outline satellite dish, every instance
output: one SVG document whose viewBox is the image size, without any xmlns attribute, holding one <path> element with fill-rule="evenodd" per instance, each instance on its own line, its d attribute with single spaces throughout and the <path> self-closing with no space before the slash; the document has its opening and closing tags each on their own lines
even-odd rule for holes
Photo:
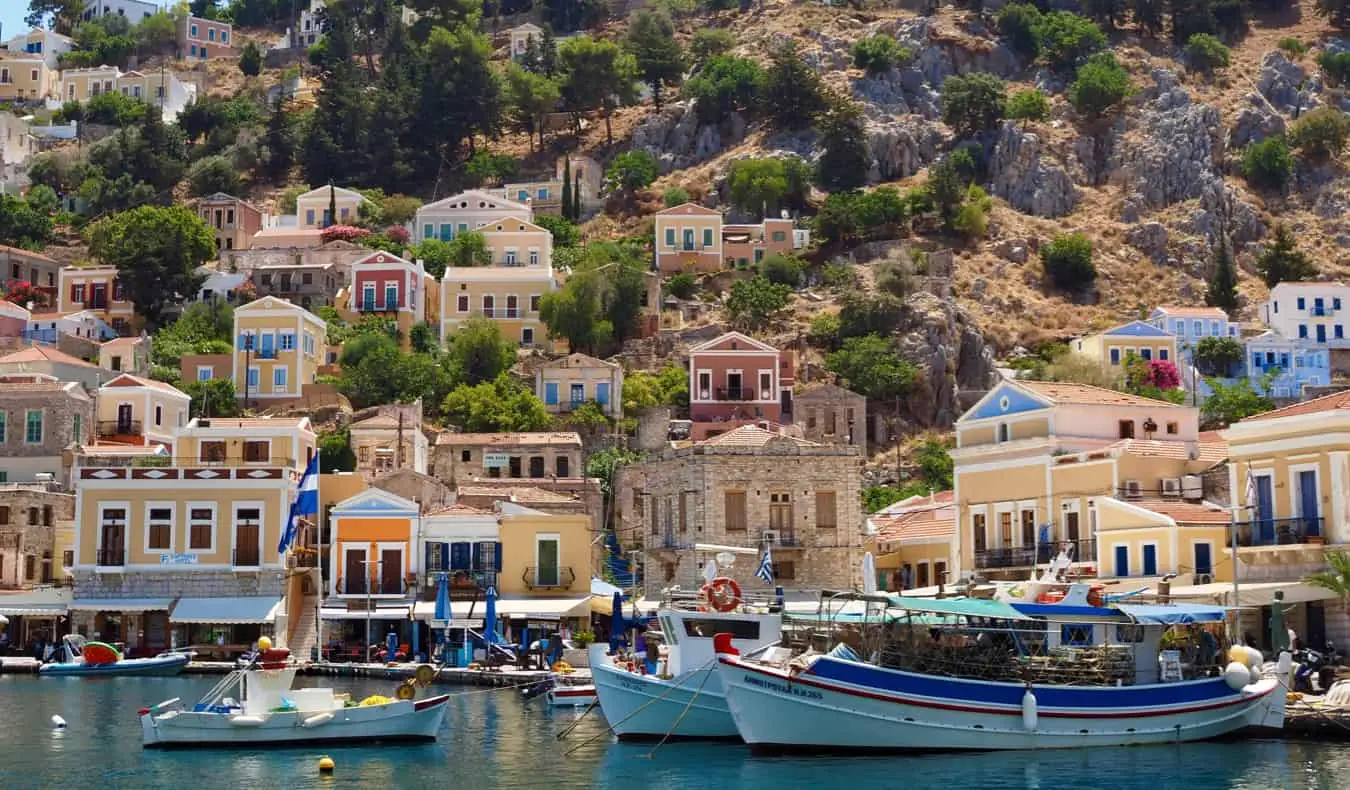
<svg viewBox="0 0 1350 790">
<path fill-rule="evenodd" d="M 789 219 L 789 212 L 785 209 L 780 210 L 780 215 L 782 219 Z"/>
<path fill-rule="evenodd" d="M 736 556 L 730 552 L 719 552 L 715 557 L 718 567 L 728 569 L 734 566 Z"/>
</svg>

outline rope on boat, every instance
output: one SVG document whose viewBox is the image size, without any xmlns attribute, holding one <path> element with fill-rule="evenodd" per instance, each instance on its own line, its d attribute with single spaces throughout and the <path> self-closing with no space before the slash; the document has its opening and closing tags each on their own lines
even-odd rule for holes
<svg viewBox="0 0 1350 790">
<path fill-rule="evenodd" d="M 614 728 L 630 719 L 653 704 L 663 699 L 681 686 L 688 679 L 692 677 L 694 673 L 711 666 L 718 660 L 714 657 L 699 668 L 685 675 L 660 695 L 651 699 L 621 719 L 608 725 L 605 730 L 591 737 L 564 753 L 564 757 L 569 756 L 576 751 L 589 745 L 600 738 L 614 733 Z M 557 737 L 561 739 L 561 734 Z"/>
<path fill-rule="evenodd" d="M 582 713 L 578 716 L 566 727 L 555 736 L 557 740 L 562 740 L 572 732 L 575 728 L 579 726 L 586 716 L 594 710 L 599 707 L 598 697 L 592 701 Z"/>
<path fill-rule="evenodd" d="M 670 736 L 679 726 L 701 692 L 707 680 L 713 673 L 709 672 L 704 674 L 703 678 L 694 694 L 686 704 L 680 714 L 672 725 L 663 736 L 661 740 L 651 749 L 647 755 L 648 760 L 652 758 L 657 750 L 666 743 Z"/>
<path fill-rule="evenodd" d="M 1307 702 L 1300 698 L 1296 698 L 1292 700 L 1295 704 L 1301 705 L 1307 710 L 1333 724 L 1350 732 L 1350 726 L 1337 718 L 1329 715 L 1322 709 Z M 1293 691 L 1277 674 L 1276 679 L 1287 695 L 1298 693 Z M 1286 699 L 1286 706 L 1290 700 Z"/>
</svg>

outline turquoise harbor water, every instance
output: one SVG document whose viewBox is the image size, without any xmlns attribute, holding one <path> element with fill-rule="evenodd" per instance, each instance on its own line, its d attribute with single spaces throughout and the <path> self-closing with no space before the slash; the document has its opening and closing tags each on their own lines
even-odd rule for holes
<svg viewBox="0 0 1350 790">
<path fill-rule="evenodd" d="M 736 746 L 675 743 L 653 751 L 650 745 L 613 743 L 604 737 L 566 757 L 565 751 L 604 731 L 602 718 L 585 717 L 567 741 L 555 737 L 580 714 L 573 711 L 549 712 L 539 700 L 524 704 L 513 690 L 449 688 L 454 697 L 440 742 L 429 745 L 260 751 L 145 751 L 140 747 L 136 708 L 176 696 L 193 700 L 215 684 L 215 677 L 77 679 L 0 676 L 0 789 L 15 790 L 30 788 L 194 788 L 465 788 L 693 788 L 697 790 L 841 788 L 855 789 L 1038 790 L 1108 788 L 1112 790 L 1324 788 L 1328 790 L 1350 788 L 1350 745 L 1257 741 L 1089 751 L 864 758 L 756 758 Z M 356 696 L 391 692 L 393 683 L 306 677 L 306 685 L 336 685 Z M 320 754 L 330 754 L 338 765 L 333 777 L 320 777 L 316 765 Z M 55 732 L 49 722 L 54 713 L 68 720 L 69 729 Z"/>
</svg>

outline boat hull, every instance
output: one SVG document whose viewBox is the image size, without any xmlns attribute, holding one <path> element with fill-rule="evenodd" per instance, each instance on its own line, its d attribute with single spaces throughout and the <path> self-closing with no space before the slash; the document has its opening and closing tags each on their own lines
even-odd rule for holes
<svg viewBox="0 0 1350 790">
<path fill-rule="evenodd" d="M 314 711 L 273 713 L 258 717 L 242 717 L 210 712 L 175 711 L 159 714 L 147 712 L 140 717 L 144 747 L 148 748 L 227 747 L 266 745 L 302 745 L 333 743 L 435 741 L 448 707 L 449 695 L 443 695 L 422 700 L 397 701 L 375 706 L 333 709 L 331 719 L 307 726 L 304 721 L 317 715 Z M 254 718 L 248 723 L 231 722 L 231 718 Z"/>
<path fill-rule="evenodd" d="M 548 705 L 555 707 L 569 707 L 588 706 L 594 703 L 597 699 L 595 687 L 590 685 L 582 686 L 553 686 L 546 694 Z"/>
<path fill-rule="evenodd" d="M 1285 696 L 1280 682 L 1272 677 L 1233 692 L 1218 679 L 1122 688 L 1032 688 L 1039 699 L 1036 715 L 1027 721 L 1021 703 L 1025 685 L 937 678 L 822 657 L 810 671 L 797 675 L 723 656 L 718 667 L 730 713 L 741 736 L 756 751 L 984 751 L 1137 745 L 1201 740 L 1227 735 L 1249 727 L 1282 727 Z"/>
<path fill-rule="evenodd" d="M 84 677 L 136 675 L 147 676 L 169 676 L 179 674 L 191 660 L 188 654 L 168 654 L 150 658 L 126 659 L 107 664 L 87 664 L 82 662 L 45 664 L 39 668 L 39 675 L 58 676 L 80 676 Z"/>
<path fill-rule="evenodd" d="M 606 663 L 598 665 L 592 663 L 592 676 L 601 709 L 612 729 L 621 740 L 638 740 L 669 737 L 678 739 L 741 740 L 727 706 L 720 678 L 713 667 L 703 668 L 674 679 L 665 680 L 652 676 L 635 674 Z"/>
</svg>

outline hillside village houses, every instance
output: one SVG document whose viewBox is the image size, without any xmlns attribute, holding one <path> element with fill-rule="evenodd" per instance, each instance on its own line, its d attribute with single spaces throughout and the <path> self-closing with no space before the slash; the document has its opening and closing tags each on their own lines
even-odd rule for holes
<svg viewBox="0 0 1350 790">
<path fill-rule="evenodd" d="M 1134 321 L 1094 334 L 1073 340 L 1072 347 L 1073 351 L 1100 362 L 1109 371 L 1123 375 L 1125 361 L 1132 354 L 1146 361 L 1155 360 L 1177 362 L 1177 338 L 1172 333 L 1143 321 Z"/>
<path fill-rule="evenodd" d="M 533 210 L 528 202 L 520 203 L 479 190 L 469 190 L 424 205 L 417 210 L 412 235 L 414 241 L 424 241 L 428 239 L 452 240 L 456 234 L 479 229 L 498 220 L 515 219 L 528 223 L 533 220 Z"/>
<path fill-rule="evenodd" d="M 795 379 L 795 357 L 792 351 L 783 351 L 734 330 L 689 349 L 689 381 L 690 415 L 695 441 L 708 438 L 746 424 L 789 424 L 793 407 L 792 392 Z"/>
<path fill-rule="evenodd" d="M 550 413 L 559 414 L 570 412 L 587 403 L 595 403 L 611 418 L 621 418 L 623 391 L 623 369 L 621 365 L 579 353 L 574 353 L 539 365 L 535 371 L 534 392 Z"/>
<path fill-rule="evenodd" d="M 262 227 L 265 214 L 261 209 L 249 202 L 223 193 L 216 193 L 196 200 L 196 212 L 215 231 L 217 252 L 223 257 L 231 250 L 251 248 L 253 237 Z"/>
<path fill-rule="evenodd" d="M 795 229 L 792 219 L 767 218 L 758 224 L 725 224 L 720 211 L 688 202 L 655 213 L 656 268 L 665 275 L 683 271 L 712 272 L 758 264 L 765 257 L 803 249 L 810 244 L 809 230 Z"/>
</svg>

